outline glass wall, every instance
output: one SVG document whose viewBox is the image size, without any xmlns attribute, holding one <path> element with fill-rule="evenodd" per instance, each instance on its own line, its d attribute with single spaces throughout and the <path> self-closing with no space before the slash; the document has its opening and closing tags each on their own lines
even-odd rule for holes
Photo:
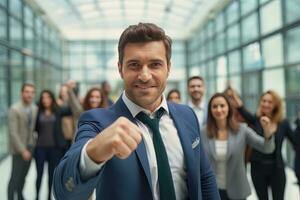
<svg viewBox="0 0 300 200">
<path fill-rule="evenodd" d="M 247 108 L 253 112 L 256 110 L 259 98 L 262 92 L 268 89 L 272 89 L 278 92 L 282 96 L 285 101 L 287 117 L 291 122 L 295 120 L 297 112 L 300 108 L 300 91 L 296 81 L 300 80 L 300 17 L 300 2 L 296 0 L 231 0 L 228 5 L 211 19 L 205 23 L 187 43 L 187 51 L 188 69 L 194 75 L 201 74 L 207 83 L 207 93 L 206 97 L 209 98 L 214 92 L 223 90 L 227 84 L 231 84 L 241 94 Z M 206 73 L 199 73 L 202 71 L 206 71 Z M 205 70 L 200 67 L 205 66 Z"/>
<path fill-rule="evenodd" d="M 84 96 L 87 90 L 92 86 L 100 86 L 102 81 L 106 80 L 112 85 L 112 98 L 117 99 L 120 95 L 123 89 L 122 85 L 122 81 L 119 74 L 117 65 L 118 61 L 117 46 L 118 44 L 116 40 L 97 40 L 95 41 L 66 41 L 64 44 L 64 80 L 72 79 L 79 83 L 80 83 L 80 95 Z M 181 90 L 185 90 L 185 78 L 187 77 L 182 76 L 185 72 L 186 67 L 185 48 L 185 43 L 182 41 L 173 41 L 172 46 L 172 56 L 171 61 L 172 67 L 166 91 L 167 91 L 171 88 L 175 87 Z"/>
<path fill-rule="evenodd" d="M 40 17 L 24 0 L 0 0 L 0 94 L 1 98 L 0 105 L 0 159 L 7 154 L 7 113 L 10 106 L 15 102 L 19 101 L 21 85 L 25 82 L 30 82 L 35 84 L 37 88 L 36 93 L 36 100 L 40 91 L 45 88 L 56 89 L 62 81 L 62 50 L 61 43 L 62 39 L 59 32 L 47 22 L 46 16 Z"/>
</svg>

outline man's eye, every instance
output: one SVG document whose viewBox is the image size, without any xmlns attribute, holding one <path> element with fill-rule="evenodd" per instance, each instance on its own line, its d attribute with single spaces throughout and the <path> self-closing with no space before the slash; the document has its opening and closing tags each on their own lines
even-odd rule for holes
<svg viewBox="0 0 300 200">
<path fill-rule="evenodd" d="M 156 67 L 156 68 L 161 66 L 161 63 L 157 62 L 156 63 L 152 63 L 151 66 L 152 67 Z"/>
<path fill-rule="evenodd" d="M 139 66 L 139 64 L 137 63 L 129 63 L 129 65 L 128 66 L 132 68 L 135 68 Z"/>
</svg>

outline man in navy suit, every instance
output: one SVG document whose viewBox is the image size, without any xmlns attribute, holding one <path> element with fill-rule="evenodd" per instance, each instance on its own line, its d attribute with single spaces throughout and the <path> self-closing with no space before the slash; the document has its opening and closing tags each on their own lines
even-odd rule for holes
<svg viewBox="0 0 300 200">
<path fill-rule="evenodd" d="M 96 187 L 96 199 L 107 200 L 148 200 L 152 199 L 159 200 L 188 199 L 192 200 L 211 199 L 219 199 L 215 178 L 208 160 L 204 152 L 199 135 L 199 125 L 195 114 L 190 107 L 167 102 L 163 94 L 170 70 L 171 46 L 171 40 L 160 27 L 150 23 L 140 23 L 128 27 L 121 35 L 118 47 L 119 58 L 118 65 L 119 72 L 124 82 L 124 92 L 117 102 L 111 107 L 107 109 L 96 109 L 83 113 L 78 123 L 78 131 L 75 142 L 56 168 L 53 181 L 54 197 L 58 199 L 87 199 Z M 156 130 L 138 117 L 145 114 L 151 120 L 160 112 Z M 156 142 L 158 134 L 160 138 L 160 145 Z M 165 151 L 159 154 L 158 146 Z M 164 159 L 160 158 L 162 154 L 166 155 Z M 170 190 L 166 190 L 169 186 Z"/>
</svg>

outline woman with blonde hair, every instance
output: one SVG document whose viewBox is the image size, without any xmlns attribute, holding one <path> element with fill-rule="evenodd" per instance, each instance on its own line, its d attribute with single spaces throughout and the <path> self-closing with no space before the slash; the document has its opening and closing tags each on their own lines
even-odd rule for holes
<svg viewBox="0 0 300 200">
<path fill-rule="evenodd" d="M 220 196 L 222 200 L 239 199 L 239 200 L 246 199 L 251 193 L 250 185 L 249 185 L 246 174 L 246 170 L 244 166 L 244 151 L 247 144 L 262 152 L 271 153 L 275 149 L 274 138 L 269 130 L 270 121 L 268 117 L 262 117 L 261 121 L 263 125 L 263 136 L 260 136 L 256 133 L 244 123 L 240 123 L 235 120 L 233 114 L 233 109 L 227 96 L 223 93 L 216 93 L 211 98 L 208 105 L 208 115 L 206 127 L 203 127 L 201 131 L 203 140 L 203 143 L 215 173 Z"/>
<path fill-rule="evenodd" d="M 271 119 L 270 128 L 270 132 L 274 133 L 275 139 L 275 151 L 271 153 L 263 153 L 253 150 L 250 160 L 251 160 L 251 176 L 257 195 L 260 200 L 268 200 L 268 186 L 272 189 L 273 200 L 280 200 L 284 199 L 284 193 L 286 181 L 286 177 L 284 169 L 285 167 L 281 153 L 283 140 L 287 137 L 292 142 L 290 143 L 295 144 L 295 140 L 293 136 L 293 132 L 287 120 L 283 116 L 283 105 L 281 97 L 273 90 L 268 90 L 261 95 L 258 108 L 256 114 L 254 115 L 247 111 L 243 105 L 242 101 L 233 89 L 232 98 L 232 102 L 237 108 L 240 114 L 244 117 L 247 122 L 252 125 L 254 130 L 261 136 L 263 133 L 262 125 L 260 119 L 265 116 Z"/>
</svg>

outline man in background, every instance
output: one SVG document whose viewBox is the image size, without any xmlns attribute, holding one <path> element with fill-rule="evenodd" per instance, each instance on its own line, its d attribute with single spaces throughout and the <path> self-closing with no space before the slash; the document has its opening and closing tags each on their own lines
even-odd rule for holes
<svg viewBox="0 0 300 200">
<path fill-rule="evenodd" d="M 187 83 L 189 98 L 188 104 L 194 111 L 198 119 L 201 128 L 205 123 L 206 125 L 207 113 L 207 106 L 204 99 L 205 86 L 203 77 L 199 76 L 193 76 L 189 78 Z"/>
<path fill-rule="evenodd" d="M 37 106 L 33 103 L 35 94 L 35 88 L 33 84 L 26 83 L 22 85 L 21 94 L 21 100 L 10 107 L 8 123 L 9 125 L 9 150 L 12 155 L 12 167 L 11 176 L 8 187 L 8 200 L 13 200 L 17 198 L 19 200 L 23 200 L 24 198 L 22 194 L 22 191 L 25 183 L 25 179 L 29 169 L 36 140 L 37 136 L 34 130 L 36 121 L 37 113 Z"/>
</svg>

